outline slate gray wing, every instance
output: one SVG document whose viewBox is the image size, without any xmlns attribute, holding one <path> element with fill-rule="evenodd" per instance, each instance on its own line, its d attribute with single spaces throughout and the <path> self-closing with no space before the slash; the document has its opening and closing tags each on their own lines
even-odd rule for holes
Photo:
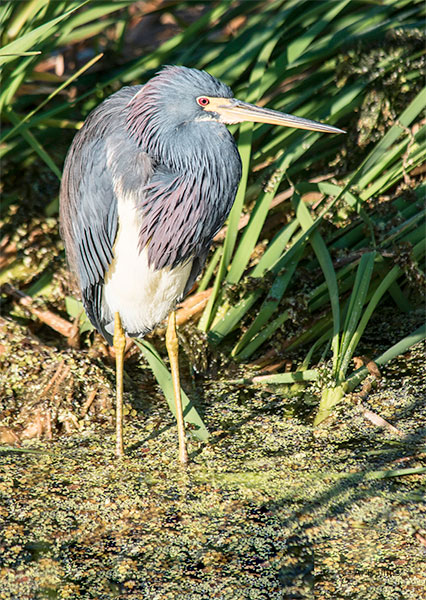
<svg viewBox="0 0 426 600">
<path fill-rule="evenodd" d="M 130 138 L 124 145 L 121 133 L 125 125 L 124 121 L 125 107 L 141 86 L 126 87 L 111 96 L 92 112 L 86 120 L 84 125 L 75 137 L 66 159 L 60 193 L 60 219 L 61 229 L 71 270 L 77 276 L 81 289 L 83 305 L 92 324 L 112 344 L 111 335 L 106 331 L 102 316 L 102 289 L 106 273 L 113 257 L 113 247 L 118 227 L 116 187 L 120 170 L 131 171 L 131 179 L 137 178 L 139 187 L 146 182 L 147 174 L 143 172 L 144 162 L 138 172 L 137 158 L 141 153 Z"/>
</svg>

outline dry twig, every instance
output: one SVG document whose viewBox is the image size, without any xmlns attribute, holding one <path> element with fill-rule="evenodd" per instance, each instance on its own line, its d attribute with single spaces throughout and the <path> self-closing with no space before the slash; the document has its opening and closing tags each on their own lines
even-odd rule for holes
<svg viewBox="0 0 426 600">
<path fill-rule="evenodd" d="M 20 305 L 24 307 L 34 316 L 54 330 L 67 338 L 69 337 L 73 326 L 71 323 L 50 310 L 43 310 L 38 308 L 33 305 L 33 300 L 31 297 L 9 284 L 5 284 L 2 289 L 2 291 L 11 297 L 15 298 Z"/>
</svg>

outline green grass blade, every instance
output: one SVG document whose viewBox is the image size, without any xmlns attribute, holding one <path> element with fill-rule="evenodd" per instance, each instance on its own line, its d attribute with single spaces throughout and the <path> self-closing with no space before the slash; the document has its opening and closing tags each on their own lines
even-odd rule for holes
<svg viewBox="0 0 426 600">
<path fill-rule="evenodd" d="M 350 0 L 342 0 L 339 2 L 323 2 L 321 7 L 317 6 L 313 5 L 315 12 L 321 8 L 321 18 L 315 19 L 314 24 L 308 29 L 294 39 L 286 48 L 287 58 L 288 64 L 295 62 L 308 48 L 316 37 L 325 29 L 330 26 L 330 24 L 341 11 L 349 4 Z M 330 10 L 326 12 L 328 6 Z"/>
<path fill-rule="evenodd" d="M 3 47 L 0 54 L 0 66 L 14 60 L 15 56 L 20 54 L 29 50 L 33 50 L 35 45 L 51 34 L 51 30 L 60 22 L 67 18 L 76 10 L 85 4 L 85 1 L 78 6 L 61 15 L 21 36 L 17 39 Z"/>
<path fill-rule="evenodd" d="M 222 247 L 218 247 L 215 251 L 201 279 L 197 288 L 197 292 L 204 291 L 207 287 L 213 274 L 216 267 L 220 260 L 222 252 Z"/>
<path fill-rule="evenodd" d="M 346 352 L 342 359 L 342 370 L 345 369 L 345 372 L 356 347 L 374 311 L 376 307 L 385 293 L 401 274 L 401 268 L 398 266 L 394 266 L 382 280 L 371 298 L 347 347 Z M 425 251 L 426 241 L 424 238 L 413 250 L 413 254 L 415 255 Z"/>
<path fill-rule="evenodd" d="M 340 315 L 339 296 L 336 275 L 330 255 L 326 245 L 323 239 L 316 229 L 310 237 L 310 242 L 312 246 L 325 277 L 329 293 L 333 318 L 333 334 L 332 341 L 333 363 L 333 371 L 336 375 L 339 348 Z M 296 215 L 300 223 L 303 230 L 306 231 L 313 225 L 313 220 L 297 192 L 294 193 L 293 200 L 296 211 Z"/>
<path fill-rule="evenodd" d="M 250 378 L 246 378 L 228 381 L 228 383 L 235 384 L 246 384 L 250 383 L 257 384 L 287 384 L 300 383 L 318 380 L 318 370 L 306 370 L 304 371 L 299 371 L 275 374 L 271 375 L 257 376 Z"/>
<path fill-rule="evenodd" d="M 172 413 L 176 416 L 176 410 L 174 397 L 172 376 L 155 348 L 147 341 L 138 339 L 133 341 L 141 351 L 149 364 L 153 373 L 165 396 L 168 404 Z M 185 421 L 195 427 L 190 431 L 196 438 L 202 441 L 208 439 L 209 435 L 208 431 L 203 421 L 195 407 L 183 390 L 181 390 L 183 411 Z"/>
<path fill-rule="evenodd" d="M 89 61 L 81 68 L 69 78 L 59 86 L 46 98 L 34 109 L 22 118 L 19 123 L 10 130 L 2 137 L 0 137 L 0 142 L 4 143 L 8 138 L 12 136 L 29 120 L 42 108 L 52 99 L 59 93 L 69 85 L 83 73 L 87 70 L 100 59 L 103 57 L 103 54 L 99 54 L 93 58 Z"/>
<path fill-rule="evenodd" d="M 274 238 L 271 242 L 268 248 L 257 264 L 250 273 L 250 277 L 255 278 L 262 278 L 268 270 L 272 273 L 277 272 L 276 266 L 280 258 L 282 258 L 283 252 L 290 239 L 293 235 L 299 226 L 297 221 L 293 221 L 284 227 Z M 259 291 L 250 293 L 245 297 L 244 301 L 240 302 L 235 307 L 230 307 L 227 313 L 211 330 L 209 334 L 211 340 L 217 343 L 232 331 L 254 304 L 262 292 L 258 290 Z M 237 350 L 235 347 L 235 354 Z"/>
<path fill-rule="evenodd" d="M 350 298 L 345 321 L 342 329 L 337 370 L 339 380 L 343 380 L 345 376 L 348 365 L 356 345 L 351 344 L 352 339 L 356 331 L 368 291 L 373 270 L 376 252 L 370 252 L 363 255 L 359 264 L 352 293 Z M 351 348 L 352 354 L 348 353 L 349 347 Z"/>
<path fill-rule="evenodd" d="M 61 181 L 61 172 L 47 152 L 30 131 L 24 129 L 20 131 L 21 135 L 47 165 L 58 178 Z M 7 111 L 7 116 L 14 125 L 19 125 L 20 121 L 19 117 L 13 112 L 12 108 Z"/>
<path fill-rule="evenodd" d="M 286 270 L 284 274 L 276 278 L 272 285 L 267 297 L 263 303 L 255 320 L 233 349 L 230 355 L 235 356 L 240 354 L 239 359 L 248 358 L 260 344 L 261 337 L 253 341 L 243 354 L 242 350 L 247 344 L 260 330 L 269 319 L 276 309 L 287 288 L 290 283 L 303 252 L 303 247 L 295 254 L 294 258 L 286 263 Z M 283 322 L 279 317 L 272 328 L 271 333 Z M 264 332 L 264 336 L 268 337 L 268 332 Z"/>
<path fill-rule="evenodd" d="M 245 314 L 250 309 L 263 293 L 261 289 L 252 292 L 234 306 L 228 307 L 226 312 L 214 325 L 208 333 L 208 338 L 211 343 L 218 344 L 230 333 L 236 328 Z"/>
<path fill-rule="evenodd" d="M 33 22 L 34 18 L 42 9 L 45 2 L 42 0 L 30 0 L 27 2 L 21 2 L 18 4 L 18 8 L 9 22 L 7 28 L 7 38 L 14 40 L 20 33 L 25 31 L 29 23 Z M 7 3 L 5 1 L 5 4 L 13 5 L 11 2 Z"/>
<path fill-rule="evenodd" d="M 426 473 L 426 467 L 410 467 L 406 468 L 396 469 L 391 470 L 375 471 L 366 472 L 366 480 L 372 480 L 388 478 L 405 476 L 414 475 L 418 475 Z"/>
<path fill-rule="evenodd" d="M 203 30 L 210 28 L 229 8 L 230 2 L 226 1 L 213 6 L 213 8 L 206 13 L 183 31 L 165 42 L 157 49 L 153 52 L 131 64 L 120 72 L 120 80 L 125 83 L 131 82 L 138 78 L 145 72 L 156 69 L 163 64 L 167 64 L 169 57 L 173 52 L 181 47 L 183 48 L 189 41 L 197 38 Z M 103 86 L 107 85 L 115 80 L 116 76 L 112 76 L 103 82 Z"/>
<path fill-rule="evenodd" d="M 209 334 L 209 339 L 214 343 L 218 343 L 235 328 L 243 316 L 251 307 L 254 303 L 262 294 L 262 288 L 250 293 L 240 302 L 236 306 L 229 309 L 219 322 L 213 325 Z M 270 271 L 279 278 L 279 274 L 281 270 L 287 267 L 303 249 L 312 230 L 303 234 L 298 235 L 292 245 L 284 254 L 273 266 Z M 275 303 L 280 300 L 275 296 L 273 296 L 270 290 L 266 299 L 267 302 Z M 276 294 L 278 289 L 286 290 L 278 280 L 275 292 Z"/>
<path fill-rule="evenodd" d="M 312 346 L 306 356 L 301 366 L 301 369 L 308 369 L 310 363 L 313 356 L 317 349 L 330 340 L 332 336 L 332 329 L 326 331 L 323 335 L 320 336 Z"/>
<path fill-rule="evenodd" d="M 259 333 L 251 333 L 245 340 L 244 336 L 237 345 L 232 350 L 231 355 L 238 361 L 242 361 L 246 360 L 268 339 L 278 330 L 289 317 L 289 311 L 286 310 L 278 317 L 270 323 Z M 245 348 L 243 347 L 245 342 L 247 344 Z M 247 340 L 250 340 L 248 344 Z M 240 348 L 244 348 L 241 351 Z"/>
<path fill-rule="evenodd" d="M 280 231 L 276 234 L 269 244 L 267 248 L 257 264 L 250 273 L 250 277 L 262 277 L 267 271 L 276 272 L 275 266 L 282 257 L 288 243 L 299 227 L 297 220 L 294 220 L 289 223 Z"/>
</svg>

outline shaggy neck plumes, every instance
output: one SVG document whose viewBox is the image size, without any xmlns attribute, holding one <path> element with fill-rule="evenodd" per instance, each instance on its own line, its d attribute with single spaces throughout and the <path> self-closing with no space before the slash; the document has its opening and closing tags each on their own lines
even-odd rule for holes
<svg viewBox="0 0 426 600">
<path fill-rule="evenodd" d="M 142 88 L 128 105 L 127 125 L 130 133 L 141 149 L 149 155 L 153 163 L 153 176 L 144 189 L 144 198 L 138 207 L 142 216 L 142 224 L 140 234 L 140 248 L 148 247 L 149 262 L 153 268 L 158 269 L 168 266 L 173 267 L 201 254 L 209 247 L 214 236 L 225 220 L 232 205 L 241 175 L 241 161 L 233 138 L 224 125 L 213 120 L 205 121 L 190 119 L 190 109 L 184 102 L 169 106 L 164 103 L 164 89 L 154 80 Z"/>
</svg>

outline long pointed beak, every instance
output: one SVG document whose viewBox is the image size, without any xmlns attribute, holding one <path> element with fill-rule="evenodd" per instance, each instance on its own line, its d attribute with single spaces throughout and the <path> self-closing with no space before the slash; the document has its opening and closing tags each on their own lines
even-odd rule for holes
<svg viewBox="0 0 426 600">
<path fill-rule="evenodd" d="M 222 121 L 228 124 L 238 123 L 245 121 L 257 122 L 309 130 L 331 133 L 347 133 L 336 127 L 270 109 L 260 107 L 232 98 L 210 98 L 210 105 L 204 109 L 217 112 L 220 116 Z"/>
</svg>

